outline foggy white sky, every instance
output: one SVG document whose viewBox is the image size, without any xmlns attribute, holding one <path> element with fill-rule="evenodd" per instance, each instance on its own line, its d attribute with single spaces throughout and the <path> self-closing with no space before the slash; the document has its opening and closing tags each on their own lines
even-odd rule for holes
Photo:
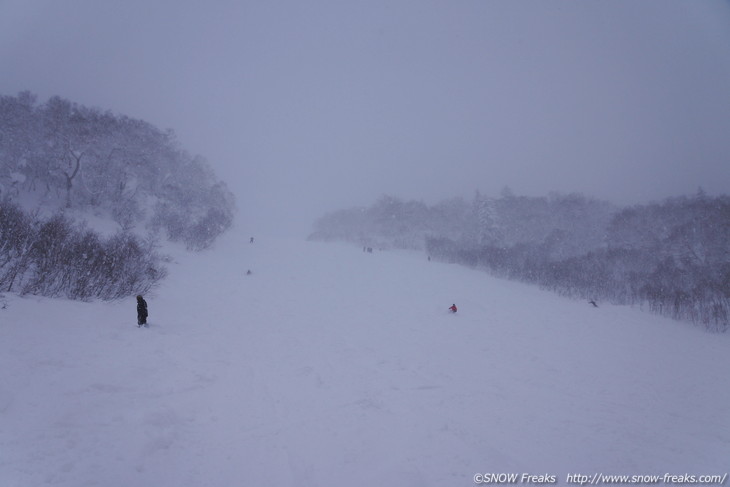
<svg viewBox="0 0 730 487">
<path fill-rule="evenodd" d="M 432 203 L 453 196 L 471 197 L 476 189 L 495 197 L 505 185 L 519 194 L 542 195 L 552 190 L 575 191 L 624 204 L 694 193 L 700 185 L 710 194 L 730 193 L 730 2 L 719 0 L 572 1 L 404 0 L 161 1 L 153 0 L 0 0 L 0 93 L 10 96 L 29 89 L 43 101 L 53 95 L 148 121 L 161 128 L 173 128 L 185 150 L 205 157 L 238 197 L 241 224 L 253 233 L 278 229 L 305 235 L 314 219 L 326 211 L 374 202 L 382 193 Z"/>
</svg>

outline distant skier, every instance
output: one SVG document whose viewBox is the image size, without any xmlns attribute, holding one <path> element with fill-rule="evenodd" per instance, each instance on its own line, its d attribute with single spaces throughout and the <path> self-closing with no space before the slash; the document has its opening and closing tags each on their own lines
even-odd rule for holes
<svg viewBox="0 0 730 487">
<path fill-rule="evenodd" d="M 254 243 L 254 237 L 250 237 L 250 242 L 251 244 Z"/>
<path fill-rule="evenodd" d="M 452 304 L 452 306 L 448 308 L 452 313 L 456 313 L 457 312 L 457 308 L 455 304 Z"/>
<path fill-rule="evenodd" d="M 137 298 L 137 309 L 138 323 L 138 327 L 140 327 L 147 324 L 148 310 L 147 303 L 141 295 L 137 295 L 136 300 Z"/>
<path fill-rule="evenodd" d="M 594 301 L 596 300 L 592 300 L 588 301 L 592 306 L 597 308 L 598 306 L 596 302 Z"/>
</svg>

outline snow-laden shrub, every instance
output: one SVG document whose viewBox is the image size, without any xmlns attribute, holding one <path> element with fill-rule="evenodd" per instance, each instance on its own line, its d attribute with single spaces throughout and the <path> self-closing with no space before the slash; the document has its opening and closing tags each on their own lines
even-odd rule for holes
<svg viewBox="0 0 730 487">
<path fill-rule="evenodd" d="M 3 291 L 83 300 L 96 299 L 110 300 L 146 292 L 167 274 L 161 263 L 161 256 L 156 253 L 153 240 L 143 240 L 129 232 L 120 232 L 108 238 L 103 238 L 96 233 L 76 223 L 59 213 L 46 220 L 27 214 L 8 201 L 0 202 L 0 287 Z"/>
</svg>

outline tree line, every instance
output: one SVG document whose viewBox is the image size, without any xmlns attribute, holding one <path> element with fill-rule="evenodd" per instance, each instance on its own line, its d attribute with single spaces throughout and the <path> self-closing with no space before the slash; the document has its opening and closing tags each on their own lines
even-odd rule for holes
<svg viewBox="0 0 730 487">
<path fill-rule="evenodd" d="M 453 235 L 460 234 L 467 223 L 468 207 L 462 199 L 458 198 L 442 202 L 430 207 L 419 201 L 404 201 L 392 196 L 385 195 L 370 207 L 359 207 L 339 210 L 326 214 L 315 221 L 309 239 L 324 241 L 343 241 L 374 248 L 394 248 L 418 250 L 423 248 L 426 237 L 433 235 Z"/>
<path fill-rule="evenodd" d="M 161 263 L 162 257 L 156 252 L 153 240 L 145 240 L 128 232 L 120 231 L 111 237 L 105 238 L 66 217 L 60 212 L 46 219 L 40 218 L 37 213 L 29 213 L 7 200 L 0 201 L 0 291 L 84 300 L 96 298 L 107 300 L 122 298 L 137 293 L 145 293 L 167 274 Z"/>
<path fill-rule="evenodd" d="M 84 211 L 108 214 L 124 231 L 139 230 L 162 233 L 170 240 L 183 242 L 190 250 L 205 249 L 232 224 L 235 200 L 224 182 L 218 181 L 206 160 L 182 150 L 173 132 L 160 130 L 147 122 L 80 105 L 56 96 L 41 104 L 31 92 L 23 92 L 15 96 L 0 96 L 0 198 L 34 200 L 50 208 L 72 208 Z"/>
<path fill-rule="evenodd" d="M 506 189 L 497 199 L 477 194 L 470 203 L 458 199 L 432 206 L 385 197 L 369 208 L 342 210 L 324 216 L 315 223 L 314 239 L 338 239 L 363 244 L 375 241 L 389 247 L 422 249 L 435 259 L 471 266 L 499 276 L 531 283 L 566 296 L 622 304 L 639 305 L 659 314 L 700 324 L 713 331 L 726 331 L 730 325 L 730 196 L 710 197 L 700 190 L 695 196 L 670 198 L 660 202 L 621 208 L 580 195 L 551 194 L 547 197 L 517 196 Z"/>
</svg>

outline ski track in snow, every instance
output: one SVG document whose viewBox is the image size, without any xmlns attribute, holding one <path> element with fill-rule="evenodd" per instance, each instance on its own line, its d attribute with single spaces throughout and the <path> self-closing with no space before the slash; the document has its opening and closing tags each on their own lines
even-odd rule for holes
<svg viewBox="0 0 730 487">
<path fill-rule="evenodd" d="M 6 295 L 8 308 L 0 311 L 0 486 L 64 486 L 446 486 L 471 485 L 476 472 L 554 474 L 562 484 L 567 473 L 648 474 L 723 474 L 730 466 L 730 402 L 728 337 L 624 307 L 602 305 L 598 308 L 455 265 L 427 261 L 422 254 L 395 251 L 366 254 L 355 247 L 257 237 L 255 244 L 232 231 L 207 253 L 189 254 L 174 249 L 169 278 L 149 297 L 150 328 L 137 329 L 134 298 L 112 303 L 83 303 Z M 453 301 L 460 307 L 456 316 L 446 311 Z"/>
</svg>

